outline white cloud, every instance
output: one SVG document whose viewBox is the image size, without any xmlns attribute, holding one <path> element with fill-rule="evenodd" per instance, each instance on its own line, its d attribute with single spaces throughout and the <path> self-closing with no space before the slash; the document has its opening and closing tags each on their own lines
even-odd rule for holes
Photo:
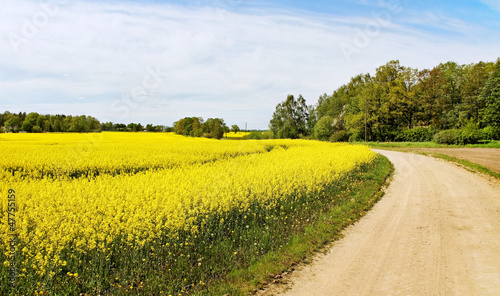
<svg viewBox="0 0 500 296">
<path fill-rule="evenodd" d="M 497 0 L 481 0 L 482 3 L 485 4 L 495 10 L 500 11 L 500 2 Z"/>
<path fill-rule="evenodd" d="M 405 14 L 404 23 L 408 25 L 414 25 L 424 27 L 430 30 L 434 30 L 439 32 L 439 35 L 450 33 L 468 36 L 472 33 L 480 31 L 482 29 L 479 25 L 454 17 L 449 16 L 441 12 L 427 11 L 424 12 L 420 11 L 418 12 L 408 12 Z"/>
<path fill-rule="evenodd" d="M 408 66 L 429 67 L 448 60 L 467 63 L 480 60 L 494 60 L 500 49 L 498 42 L 485 47 L 480 44 L 465 44 L 460 40 L 436 35 L 396 21 L 384 26 L 352 55 L 350 64 L 341 51 L 341 43 L 355 44 L 357 33 L 375 20 L 373 16 L 340 17 L 303 13 L 292 13 L 258 10 L 234 12 L 224 11 L 223 18 L 218 7 L 184 7 L 154 4 L 121 4 L 73 2 L 59 6 L 57 14 L 49 17 L 47 23 L 37 29 L 37 33 L 19 45 L 19 51 L 13 50 L 8 37 L 13 34 L 23 37 L 23 28 L 41 9 L 38 2 L 8 0 L 0 22 L 0 100 L 4 106 L 41 108 L 40 112 L 55 113 L 63 110 L 68 114 L 78 113 L 99 114 L 98 118 L 124 122 L 135 121 L 143 123 L 170 124 L 180 116 L 224 117 L 228 123 L 243 124 L 247 122 L 255 128 L 266 128 L 275 106 L 289 94 L 303 94 L 312 105 L 323 92 L 329 93 L 355 75 L 369 71 L 392 59 L 399 59 Z M 151 86 L 140 100 L 134 99 L 134 93 L 146 85 Z M 457 20 L 447 25 L 459 29 L 467 24 Z M 429 15 L 427 19 L 445 19 L 445 15 Z M 151 71 L 159 69 L 155 80 Z"/>
</svg>

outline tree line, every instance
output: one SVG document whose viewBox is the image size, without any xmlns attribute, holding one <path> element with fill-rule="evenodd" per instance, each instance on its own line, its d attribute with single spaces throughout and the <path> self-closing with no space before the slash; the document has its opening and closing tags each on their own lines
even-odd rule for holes
<svg viewBox="0 0 500 296">
<path fill-rule="evenodd" d="M 0 114 L 0 131 L 5 132 L 31 132 L 35 133 L 40 132 L 95 132 L 101 130 L 101 123 L 95 118 L 90 116 L 80 115 L 82 116 L 50 115 L 43 115 L 33 112 L 26 114 L 26 112 L 12 113 L 6 111 L 2 114 Z"/>
<path fill-rule="evenodd" d="M 454 62 L 443 63 L 431 69 L 418 70 L 400 65 L 400 61 L 392 61 L 376 69 L 375 75 L 361 74 L 352 78 L 350 82 L 340 87 L 331 95 L 322 95 L 315 106 L 307 106 L 301 95 L 297 100 L 291 95 L 277 106 L 270 123 L 270 128 L 276 138 L 289 138 L 310 137 L 322 140 L 343 141 L 359 141 L 365 139 L 369 141 L 430 141 L 440 132 L 448 131 L 473 133 L 486 139 L 498 139 L 500 135 L 500 58 L 495 62 L 482 62 L 465 65 L 459 65 Z"/>
<path fill-rule="evenodd" d="M 101 130 L 104 131 L 128 132 L 139 132 L 143 131 L 152 132 L 171 132 L 173 129 L 170 127 L 162 125 L 158 125 L 148 124 L 144 126 L 140 123 L 131 123 L 127 124 L 119 123 L 107 122 L 101 124 Z"/>
<path fill-rule="evenodd" d="M 90 132 L 113 131 L 122 132 L 137 132 L 141 131 L 156 132 L 170 132 L 174 129 L 161 125 L 156 125 L 148 124 L 145 126 L 139 123 L 131 123 L 127 124 L 107 122 L 102 124 L 95 117 L 83 115 L 78 116 L 64 115 L 44 115 L 34 112 L 26 114 L 26 112 L 12 113 L 6 110 L 2 115 L 0 112 L 0 132 L 11 132 L 15 133 L 20 132 L 36 133 L 43 132 L 77 132 L 81 133 Z"/>
<path fill-rule="evenodd" d="M 196 137 L 203 137 L 221 139 L 225 133 L 233 132 L 237 133 L 241 129 L 236 125 L 232 125 L 230 129 L 222 118 L 210 118 L 205 121 L 200 117 L 187 117 L 175 122 L 173 127 L 158 125 L 148 124 L 144 126 L 140 123 L 132 123 L 126 124 L 109 122 L 101 123 L 94 117 L 82 115 L 81 116 L 61 115 L 43 115 L 33 112 L 26 114 L 26 112 L 12 113 L 6 110 L 2 115 L 0 112 L 0 132 L 11 132 L 15 133 L 20 132 L 36 133 L 43 132 L 99 132 L 103 131 L 124 132 L 174 132 L 181 135 Z"/>
</svg>

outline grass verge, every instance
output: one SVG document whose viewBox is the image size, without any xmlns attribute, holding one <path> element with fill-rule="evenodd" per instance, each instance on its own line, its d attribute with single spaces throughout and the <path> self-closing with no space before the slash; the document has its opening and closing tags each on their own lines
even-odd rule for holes
<svg viewBox="0 0 500 296">
<path fill-rule="evenodd" d="M 341 236 L 342 230 L 358 221 L 384 194 L 383 187 L 387 185 L 387 181 L 394 171 L 393 166 L 387 158 L 379 155 L 373 163 L 365 166 L 353 173 L 335 186 L 335 195 L 331 202 L 323 205 L 323 209 L 316 215 L 311 216 L 307 224 L 300 228 L 280 247 L 255 260 L 250 260 L 250 264 L 233 270 L 221 279 L 207 283 L 203 288 L 191 291 L 190 295 L 251 295 L 255 293 L 266 284 L 272 282 L 283 273 L 291 270 L 298 263 L 305 262 L 312 254 Z"/>
</svg>

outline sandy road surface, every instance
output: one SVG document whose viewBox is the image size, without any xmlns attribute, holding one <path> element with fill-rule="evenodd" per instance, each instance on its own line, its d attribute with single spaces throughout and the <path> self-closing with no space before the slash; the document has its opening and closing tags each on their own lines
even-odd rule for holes
<svg viewBox="0 0 500 296">
<path fill-rule="evenodd" d="M 490 181 L 447 162 L 419 155 L 389 151 L 376 151 L 386 156 L 394 163 L 396 171 L 394 179 L 383 198 L 366 217 L 347 230 L 344 238 L 334 244 L 328 254 L 320 256 L 311 264 L 298 269 L 288 279 L 290 289 L 282 295 L 316 295 L 320 296 L 335 295 L 500 295 L 500 184 L 496 181 Z M 276 293 L 279 288 L 275 287 L 268 291 L 268 295 Z"/>
</svg>

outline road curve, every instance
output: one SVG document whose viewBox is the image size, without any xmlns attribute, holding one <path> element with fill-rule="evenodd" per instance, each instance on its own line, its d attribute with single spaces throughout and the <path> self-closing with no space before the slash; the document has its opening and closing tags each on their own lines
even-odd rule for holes
<svg viewBox="0 0 500 296">
<path fill-rule="evenodd" d="M 396 170 L 395 176 L 384 197 L 362 220 L 346 230 L 344 238 L 335 243 L 327 254 L 319 256 L 314 262 L 295 271 L 289 278 L 289 289 L 282 294 L 287 296 L 304 295 L 312 296 L 345 295 L 500 295 L 500 183 L 482 177 L 446 162 L 421 155 L 388 151 L 376 151 L 386 156 L 393 162 Z"/>
</svg>

